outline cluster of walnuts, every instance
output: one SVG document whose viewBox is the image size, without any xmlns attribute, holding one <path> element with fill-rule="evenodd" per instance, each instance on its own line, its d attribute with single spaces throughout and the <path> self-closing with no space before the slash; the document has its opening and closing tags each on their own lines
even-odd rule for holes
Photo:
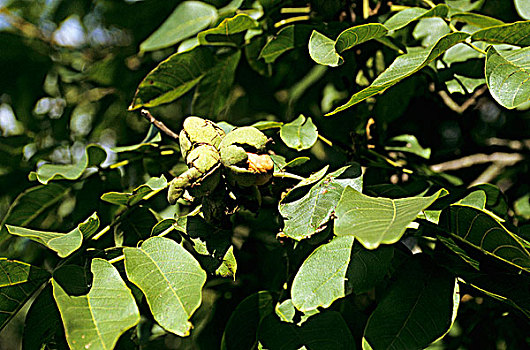
<svg viewBox="0 0 530 350">
<path fill-rule="evenodd" d="M 267 144 L 269 140 L 266 135 L 256 128 L 248 126 L 233 129 L 227 134 L 217 125 L 211 121 L 198 117 L 192 116 L 185 119 L 182 130 L 179 135 L 179 140 L 182 156 L 189 169 L 172 180 L 169 185 L 168 200 L 170 204 L 174 204 L 187 191 L 193 198 L 201 198 L 203 206 L 202 210 L 206 220 L 210 222 L 218 221 L 229 210 L 225 197 L 229 194 L 245 189 L 249 190 L 268 182 L 272 176 L 274 164 L 271 158 L 267 153 Z"/>
</svg>

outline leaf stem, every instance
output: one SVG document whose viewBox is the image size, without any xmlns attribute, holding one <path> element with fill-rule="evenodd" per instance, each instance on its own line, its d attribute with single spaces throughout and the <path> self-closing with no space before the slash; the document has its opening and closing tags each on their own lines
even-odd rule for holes
<svg viewBox="0 0 530 350">
<path fill-rule="evenodd" d="M 176 133 L 170 129 L 162 122 L 158 120 L 154 117 L 152 115 L 147 109 L 142 109 L 140 112 L 141 115 L 154 125 L 161 131 L 165 133 L 166 135 L 175 140 L 178 140 L 179 137 L 177 133 Z"/>
<path fill-rule="evenodd" d="M 283 26 L 283 25 L 299 21 L 305 21 L 310 19 L 310 16 L 308 15 L 305 15 L 301 16 L 297 16 L 285 19 L 278 22 L 274 24 L 274 27 L 277 28 Z"/>
<path fill-rule="evenodd" d="M 331 147 L 333 147 L 333 143 L 329 140 L 323 136 L 319 133 L 318 136 L 319 139 Z"/>
<path fill-rule="evenodd" d="M 290 173 L 286 172 L 275 172 L 277 173 L 273 173 L 273 177 L 282 178 L 288 178 L 298 180 L 304 180 L 304 178 L 295 174 Z"/>
<path fill-rule="evenodd" d="M 111 226 L 109 225 L 108 225 L 100 231 L 95 235 L 92 238 L 92 240 L 97 240 L 108 231 L 109 231 Z"/>
<path fill-rule="evenodd" d="M 125 256 L 124 258 L 124 255 L 121 255 L 108 261 L 109 263 L 113 264 L 120 261 L 124 260 Z"/>
</svg>

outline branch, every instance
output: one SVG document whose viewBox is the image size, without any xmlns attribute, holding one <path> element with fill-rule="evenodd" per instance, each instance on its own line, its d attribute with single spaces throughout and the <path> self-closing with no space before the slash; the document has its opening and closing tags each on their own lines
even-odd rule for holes
<svg viewBox="0 0 530 350">
<path fill-rule="evenodd" d="M 463 114 L 466 109 L 472 105 L 476 103 L 477 98 L 481 95 L 487 90 L 487 86 L 485 85 L 477 90 L 476 90 L 474 94 L 461 105 L 458 105 L 446 92 L 442 90 L 438 92 L 444 103 L 448 107 L 459 114 Z"/>
<path fill-rule="evenodd" d="M 147 110 L 143 108 L 140 112 L 141 115 L 154 125 L 161 131 L 171 138 L 175 140 L 179 140 L 179 135 L 170 129 L 162 122 L 153 117 L 151 113 Z"/>
<path fill-rule="evenodd" d="M 476 154 L 464 157 L 459 159 L 453 160 L 446 162 L 437 164 L 430 166 L 430 169 L 436 172 L 442 172 L 446 171 L 455 170 L 479 164 L 490 163 L 495 163 L 499 166 L 510 166 L 524 159 L 524 156 L 518 153 L 507 153 L 497 152 L 490 155 L 484 154 Z"/>
</svg>

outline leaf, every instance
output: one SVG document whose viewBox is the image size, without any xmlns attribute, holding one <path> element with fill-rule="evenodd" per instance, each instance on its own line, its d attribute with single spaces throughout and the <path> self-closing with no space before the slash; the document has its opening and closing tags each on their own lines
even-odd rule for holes
<svg viewBox="0 0 530 350">
<path fill-rule="evenodd" d="M 325 116 L 327 116 L 335 114 L 348 108 L 353 105 L 362 101 L 369 97 L 381 92 L 392 86 L 401 80 L 417 72 L 438 57 L 446 50 L 456 44 L 463 41 L 469 36 L 467 33 L 455 32 L 444 36 L 431 48 L 399 56 L 383 73 L 376 78 L 370 86 L 353 95 L 347 103 L 337 108 Z"/>
<path fill-rule="evenodd" d="M 423 47 L 430 47 L 443 36 L 451 32 L 451 31 L 448 25 L 444 20 L 440 18 L 435 17 L 433 18 L 427 18 L 421 19 L 415 27 L 412 34 L 415 40 L 420 40 Z"/>
<path fill-rule="evenodd" d="M 310 158 L 308 157 L 296 157 L 283 165 L 282 168 L 283 169 L 291 167 L 296 167 L 304 164 L 310 160 Z"/>
<path fill-rule="evenodd" d="M 273 63 L 280 55 L 297 47 L 303 46 L 307 43 L 307 39 L 310 35 L 311 30 L 311 26 L 307 25 L 300 24 L 296 25 L 289 25 L 279 30 L 275 37 L 268 41 L 260 52 L 259 58 L 264 59 L 265 63 Z"/>
<path fill-rule="evenodd" d="M 244 299 L 235 309 L 230 316 L 223 334 L 221 345 L 221 350 L 240 349 L 254 349 L 257 342 L 257 335 L 258 327 L 263 318 L 273 312 L 273 300 L 271 294 L 265 290 L 251 295 Z"/>
<path fill-rule="evenodd" d="M 479 10 L 482 6 L 485 0 L 445 0 L 446 3 L 450 8 L 461 11 L 466 11 Z"/>
<path fill-rule="evenodd" d="M 490 43 L 499 43 L 510 44 L 520 46 L 526 46 L 530 45 L 530 35 L 528 34 L 530 31 L 530 21 L 526 21 L 522 22 L 518 22 L 499 25 L 482 29 L 472 34 L 471 40 L 478 41 L 484 41 Z"/>
<path fill-rule="evenodd" d="M 461 205 L 453 205 L 448 208 L 443 210 L 440 219 L 440 227 L 451 234 L 451 236 L 479 250 L 485 254 L 527 271 L 530 271 L 530 254 L 524 247 L 516 237 L 516 235 L 507 230 L 505 227 L 484 211 L 472 207 Z"/>
<path fill-rule="evenodd" d="M 157 192 L 167 187 L 167 181 L 163 174 L 162 176 L 158 177 L 153 177 L 149 179 L 146 183 L 134 189 L 132 193 L 110 192 L 105 193 L 101 196 L 101 200 L 105 201 L 112 204 L 121 205 L 132 206 L 144 199 L 150 198 L 154 192 Z"/>
<path fill-rule="evenodd" d="M 384 26 L 390 31 L 395 31 L 404 27 L 413 22 L 424 18 L 435 17 L 445 17 L 448 15 L 449 9 L 447 5 L 443 4 L 439 4 L 433 8 L 428 10 L 422 8 L 416 7 L 409 8 L 399 12 L 384 22 Z"/>
<path fill-rule="evenodd" d="M 310 56 L 316 63 L 333 67 L 335 67 L 343 63 L 343 59 L 335 50 L 335 41 L 318 32 L 314 30 L 311 35 L 308 46 Z"/>
<path fill-rule="evenodd" d="M 188 320 L 201 303 L 201 291 L 206 279 L 206 274 L 192 255 L 174 241 L 161 237 L 151 237 L 142 243 L 141 248 L 124 248 L 126 274 L 130 281 L 140 288 L 146 297 L 148 303 L 155 320 L 165 329 L 180 336 L 187 336 L 192 325 Z"/>
<path fill-rule="evenodd" d="M 291 122 L 283 125 L 280 130 L 280 137 L 288 147 L 295 149 L 299 151 L 311 148 L 317 140 L 318 136 L 317 128 L 313 123 L 310 117 L 306 119 L 302 114 L 298 118 Z"/>
<path fill-rule="evenodd" d="M 397 242 L 405 232 L 407 227 L 418 215 L 422 211 L 429 207 L 441 194 L 443 190 L 441 190 L 429 197 L 414 197 L 395 199 L 376 197 L 369 197 L 360 193 L 355 189 L 350 187 L 346 187 L 338 204 L 335 212 L 336 218 L 334 226 L 334 231 L 337 236 L 352 235 L 367 249 L 375 249 L 381 244 L 391 244 Z"/>
<path fill-rule="evenodd" d="M 34 292 L 39 289 L 44 282 L 48 280 L 50 276 L 47 271 L 25 263 L 4 258 L 0 258 L 0 330 L 15 316 L 18 311 L 31 297 Z"/>
<path fill-rule="evenodd" d="M 144 78 L 138 87 L 132 103 L 129 107 L 129 110 L 133 110 L 143 107 L 152 107 L 171 102 L 183 95 L 192 88 L 197 85 L 207 71 L 215 65 L 215 60 L 210 50 L 204 47 L 197 47 L 192 50 L 174 54 L 162 62 Z"/>
<path fill-rule="evenodd" d="M 241 51 L 236 51 L 235 53 L 220 60 L 199 83 L 192 102 L 192 114 L 214 119 L 218 116 L 221 111 L 226 107 L 227 100 L 233 84 L 235 73 L 237 67 L 241 56 Z"/>
<path fill-rule="evenodd" d="M 217 27 L 203 31 L 198 34 L 198 40 L 201 45 L 235 45 L 234 41 L 229 37 L 232 35 L 244 32 L 249 29 L 256 28 L 259 24 L 247 14 L 237 14 L 236 16 L 224 19 Z"/>
<path fill-rule="evenodd" d="M 176 7 L 173 12 L 160 27 L 143 42 L 140 45 L 140 52 L 156 50 L 171 46 L 179 42 L 196 34 L 207 27 L 217 19 L 217 11 L 215 7 L 200 1 L 184 1 Z"/>
<path fill-rule="evenodd" d="M 47 247 L 57 253 L 59 257 L 63 258 L 68 256 L 81 247 L 83 239 L 83 237 L 90 237 L 96 232 L 99 226 L 99 219 L 95 213 L 82 223 L 78 224 L 76 228 L 67 233 L 60 233 L 45 231 L 34 230 L 17 226 L 6 225 L 8 232 L 13 235 L 28 238 Z"/>
<path fill-rule="evenodd" d="M 260 343 L 267 349 L 298 350 L 300 349 L 331 350 L 337 349 L 346 350 L 356 350 L 355 342 L 347 325 L 340 313 L 333 311 L 329 311 L 312 317 L 301 326 L 299 326 L 289 323 L 282 322 L 273 313 L 264 318 L 259 327 L 258 335 Z"/>
<path fill-rule="evenodd" d="M 126 246 L 134 246 L 138 244 L 138 242 L 149 238 L 152 230 L 157 223 L 156 213 L 151 209 L 145 206 L 136 206 L 125 213 L 121 221 L 116 226 L 114 230 L 114 242 L 117 247 Z"/>
<path fill-rule="evenodd" d="M 346 294 L 349 294 L 351 291 L 356 294 L 367 292 L 374 287 L 387 275 L 391 265 L 394 254 L 394 248 L 391 246 L 381 246 L 374 250 L 369 250 L 365 249 L 360 245 L 354 245 L 350 261 L 346 275 Z"/>
<path fill-rule="evenodd" d="M 359 165 L 353 165 L 348 167 L 344 167 L 336 171 L 325 176 L 319 181 L 303 196 L 295 196 L 295 192 L 298 187 L 293 188 L 280 202 L 279 206 L 279 210 L 285 221 L 283 231 L 285 235 L 296 240 L 307 238 L 324 229 L 334 212 L 343 191 L 346 186 L 351 186 L 360 191 L 362 188 L 362 173 Z"/>
<path fill-rule="evenodd" d="M 37 172 L 29 175 L 31 180 L 37 179 L 41 183 L 46 185 L 49 181 L 62 179 L 73 180 L 79 179 L 85 170 L 90 167 L 99 166 L 107 157 L 106 151 L 100 146 L 95 144 L 91 144 L 86 147 L 84 155 L 77 164 L 66 165 L 44 164 L 38 168 Z"/>
<path fill-rule="evenodd" d="M 110 149 L 116 153 L 126 152 L 130 152 L 140 150 L 143 148 L 158 147 L 158 143 L 162 140 L 159 129 L 155 126 L 152 123 L 149 128 L 148 132 L 144 139 L 139 143 L 134 145 L 114 147 Z"/>
<path fill-rule="evenodd" d="M 5 224 L 21 226 L 27 226 L 31 224 L 35 224 L 35 221 L 54 208 L 60 205 L 65 196 L 70 192 L 72 188 L 55 183 L 51 183 L 47 185 L 41 185 L 30 188 L 19 195 L 13 202 L 2 222 L 2 228 L 0 242 L 4 241 L 10 237 L 6 229 L 4 229 Z"/>
<path fill-rule="evenodd" d="M 487 16 L 481 14 L 466 12 L 462 12 L 460 13 L 456 13 L 451 15 L 451 20 L 454 20 L 472 25 L 481 28 L 485 28 L 504 24 L 504 22 L 495 18 Z"/>
<path fill-rule="evenodd" d="M 91 347 L 105 349 L 112 349 L 116 343 L 121 334 L 138 323 L 140 319 L 139 311 L 132 294 L 125 284 L 117 270 L 106 260 L 96 258 L 92 260 L 91 270 L 93 274 L 93 283 L 89 293 L 83 296 L 69 296 L 57 282 L 52 278 L 53 294 L 63 321 L 67 341 L 71 349 L 86 349 Z"/>
<path fill-rule="evenodd" d="M 494 47 L 490 46 L 487 51 L 485 70 L 486 81 L 491 94 L 496 101 L 505 108 L 512 109 L 525 103 L 530 100 L 530 47 L 504 52 L 497 52 Z"/>
<path fill-rule="evenodd" d="M 514 0 L 514 4 L 517 12 L 521 17 L 525 19 L 530 20 L 530 4 L 525 0 Z"/>
<path fill-rule="evenodd" d="M 345 30 L 339 34 L 335 42 L 335 48 L 338 53 L 341 53 L 355 46 L 370 40 L 382 37 L 388 33 L 388 29 L 384 26 L 378 23 L 369 23 L 366 24 L 355 26 Z"/>
<path fill-rule="evenodd" d="M 335 237 L 328 243 L 322 245 L 315 249 L 304 262 L 298 271 L 293 281 L 291 292 L 292 303 L 299 310 L 303 312 L 311 311 L 320 307 L 327 308 L 336 300 L 345 296 L 346 273 L 348 266 L 354 241 L 354 236 L 345 236 L 343 237 Z"/>
<path fill-rule="evenodd" d="M 281 128 L 282 124 L 283 126 L 285 124 L 282 122 L 273 121 L 263 120 L 264 121 L 259 121 L 251 125 L 259 130 L 265 130 L 277 128 Z"/>
<path fill-rule="evenodd" d="M 52 284 L 47 284 L 45 288 L 41 291 L 31 305 L 24 321 L 24 332 L 22 338 L 22 349 L 27 350 L 37 350 L 51 348 L 51 346 L 45 347 L 42 345 L 54 344 L 59 349 L 68 349 L 60 314 L 57 308 L 53 295 Z"/>
<path fill-rule="evenodd" d="M 384 150 L 395 151 L 399 151 L 412 153 L 417 155 L 423 158 L 428 159 L 430 158 L 431 150 L 430 148 L 423 148 L 419 143 L 417 139 L 414 135 L 400 135 L 388 140 L 394 142 L 406 142 L 405 146 L 400 147 L 396 146 L 386 146 Z"/>
<path fill-rule="evenodd" d="M 406 261 L 400 268 L 388 293 L 379 303 L 368 320 L 365 330 L 363 342 L 365 341 L 374 349 L 419 349 L 424 348 L 442 336 L 450 329 L 455 317 L 459 302 L 458 285 L 455 279 L 451 274 L 418 255 Z"/>
</svg>

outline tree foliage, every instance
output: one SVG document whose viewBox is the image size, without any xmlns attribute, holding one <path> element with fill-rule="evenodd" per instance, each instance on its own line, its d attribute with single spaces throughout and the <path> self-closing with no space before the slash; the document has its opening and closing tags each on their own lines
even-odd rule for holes
<svg viewBox="0 0 530 350">
<path fill-rule="evenodd" d="M 318 349 L 523 348 L 530 346 L 530 214 L 528 174 L 530 115 L 530 4 L 521 0 L 427 0 L 196 1 L 72 0 L 37 1 L 11 0 L 0 2 L 0 117 L 0 221 L 0 347 L 31 349 Z M 185 126 L 185 118 L 198 115 L 207 127 Z"/>
</svg>

